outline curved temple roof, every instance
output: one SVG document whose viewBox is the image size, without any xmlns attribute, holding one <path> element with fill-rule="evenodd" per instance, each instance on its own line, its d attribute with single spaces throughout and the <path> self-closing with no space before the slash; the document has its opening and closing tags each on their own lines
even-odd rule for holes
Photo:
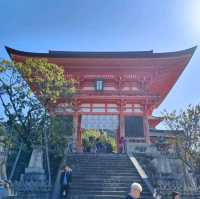
<svg viewBox="0 0 200 199">
<path fill-rule="evenodd" d="M 117 76 L 122 75 L 128 76 L 131 75 L 139 79 L 139 80 L 144 79 L 145 87 L 146 91 L 153 96 L 157 96 L 159 97 L 158 101 L 154 104 L 154 108 L 158 106 L 162 102 L 173 86 L 189 62 L 197 46 L 184 50 L 173 52 L 155 53 L 152 51 L 135 51 L 127 52 L 123 51 L 119 52 L 92 52 L 54 51 L 50 51 L 47 53 L 40 53 L 26 52 L 6 47 L 6 49 L 11 58 L 12 59 L 17 62 L 23 62 L 27 57 L 38 58 L 47 58 L 51 62 L 65 67 L 65 71 L 74 74 L 82 76 L 84 74 L 91 74 L 92 72 L 102 74 L 109 74 Z"/>
<path fill-rule="evenodd" d="M 6 50 L 12 59 L 12 55 L 18 55 L 32 57 L 37 57 L 56 58 L 157 58 L 172 57 L 184 55 L 189 54 L 193 54 L 196 48 L 196 46 L 193 47 L 188 49 L 174 52 L 154 53 L 153 50 L 147 51 L 128 51 L 108 52 L 96 52 L 76 51 L 57 51 L 51 50 L 50 49 L 48 53 L 41 53 L 27 52 L 14 49 L 6 46 Z"/>
</svg>

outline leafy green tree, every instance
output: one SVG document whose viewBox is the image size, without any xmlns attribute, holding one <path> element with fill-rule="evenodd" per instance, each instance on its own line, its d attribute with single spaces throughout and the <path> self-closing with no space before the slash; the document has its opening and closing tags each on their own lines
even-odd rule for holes
<svg viewBox="0 0 200 199">
<path fill-rule="evenodd" d="M 110 146 L 111 150 L 112 151 L 116 151 L 116 142 L 115 137 L 108 135 L 103 133 L 103 135 L 100 131 L 96 130 L 85 130 L 83 133 L 83 146 L 86 148 L 90 145 L 89 140 L 89 138 L 93 138 L 95 140 L 99 139 L 99 143 L 100 142 L 105 145 Z"/>
<path fill-rule="evenodd" d="M 52 154 L 56 154 L 57 157 L 63 157 L 65 150 L 67 145 L 68 139 L 72 137 L 73 125 L 73 120 L 72 116 L 55 116 L 50 118 L 51 122 L 51 127 L 50 131 L 49 140 L 50 144 L 49 149 Z"/>
<path fill-rule="evenodd" d="M 198 105 L 194 105 L 194 106 L 190 105 L 184 110 L 179 111 L 178 113 L 177 111 L 167 112 L 165 109 L 162 113 L 166 127 L 172 130 L 179 130 L 182 132 L 180 136 L 177 137 L 177 146 L 179 150 L 181 157 L 191 168 L 195 168 L 198 163 L 199 159 L 198 157 L 200 153 L 200 106 L 199 104 Z"/>
<path fill-rule="evenodd" d="M 49 153 L 51 165 L 51 170 L 54 171 L 51 175 L 53 180 L 57 179 L 56 178 L 56 174 L 55 171 L 57 171 L 63 158 L 67 148 L 68 141 L 71 139 L 73 130 L 73 117 L 71 116 L 51 116 L 50 119 L 50 133 L 48 137 L 49 143 Z"/>
<path fill-rule="evenodd" d="M 38 98 L 45 107 L 45 108 L 51 106 L 51 105 L 56 103 L 58 99 L 63 98 L 68 99 L 75 93 L 75 89 L 74 85 L 75 81 L 71 79 L 70 80 L 66 80 L 64 74 L 64 68 L 55 64 L 49 63 L 47 59 L 36 59 L 28 58 L 22 63 L 15 63 L 16 68 L 27 82 L 31 85 L 32 89 L 36 93 Z"/>
<path fill-rule="evenodd" d="M 50 122 L 47 120 L 48 116 L 48 109 L 52 106 L 61 98 L 69 99 L 75 91 L 74 83 L 75 83 L 72 79 L 68 80 L 66 80 L 64 74 L 64 70 L 61 66 L 57 66 L 56 64 L 49 63 L 47 59 L 36 59 L 28 58 L 30 59 L 26 59 L 24 63 L 18 63 L 14 65 L 23 77 L 31 86 L 37 95 L 38 98 L 45 108 L 44 117 L 44 121 Z M 47 165 L 49 176 L 49 182 L 51 185 L 51 179 L 49 159 L 48 150 L 48 138 L 47 131 L 48 123 L 44 123 L 44 136 L 45 147 L 46 151 Z"/>
<path fill-rule="evenodd" d="M 38 137 L 34 134 L 38 132 L 42 118 L 42 113 L 45 111 L 41 105 L 30 89 L 26 81 L 23 79 L 14 66 L 13 62 L 2 61 L 0 64 L 0 96 L 1 108 L 4 114 L 2 120 L 7 122 L 8 128 L 10 133 L 14 132 L 18 134 L 18 141 L 27 144 L 27 146 L 31 146 L 35 140 L 37 142 L 33 137 Z"/>
<path fill-rule="evenodd" d="M 48 139 L 49 135 L 49 127 L 50 123 L 48 110 L 56 104 L 58 99 L 62 98 L 69 101 L 71 96 L 75 92 L 73 80 L 66 80 L 64 76 L 64 72 L 63 68 L 54 64 L 50 63 L 45 59 L 34 59 L 30 58 L 21 63 L 17 63 L 6 61 L 0 62 L 0 100 L 4 113 L 3 120 L 9 122 L 10 132 L 16 132 L 17 134 L 18 142 L 25 145 L 30 146 L 37 144 L 45 144 L 45 148 L 47 161 L 47 165 L 49 177 L 49 182 L 51 185 L 51 179 L 48 147 L 49 147 Z"/>
</svg>

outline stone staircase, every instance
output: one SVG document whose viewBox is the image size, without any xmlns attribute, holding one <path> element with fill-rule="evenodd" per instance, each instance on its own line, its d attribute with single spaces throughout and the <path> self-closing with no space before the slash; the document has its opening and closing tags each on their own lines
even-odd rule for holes
<svg viewBox="0 0 200 199">
<path fill-rule="evenodd" d="M 144 183 L 140 176 L 127 155 L 123 154 L 72 154 L 68 154 L 66 159 L 66 163 L 73 169 L 73 175 L 71 187 L 68 198 L 73 199 L 124 199 L 129 191 L 131 183 L 136 182 L 140 183 L 143 187 L 143 191 L 141 199 L 153 199 L 152 194 Z"/>
</svg>

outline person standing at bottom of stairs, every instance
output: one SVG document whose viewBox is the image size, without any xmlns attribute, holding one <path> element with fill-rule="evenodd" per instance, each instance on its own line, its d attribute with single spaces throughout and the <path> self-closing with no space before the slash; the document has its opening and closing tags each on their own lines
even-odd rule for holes
<svg viewBox="0 0 200 199">
<path fill-rule="evenodd" d="M 64 171 L 62 171 L 60 179 L 61 191 L 61 197 L 65 196 L 63 197 L 67 198 L 68 193 L 70 184 L 72 179 L 72 169 L 67 165 L 64 166 Z"/>
<path fill-rule="evenodd" d="M 132 183 L 131 186 L 129 195 L 124 199 L 140 199 L 140 196 L 142 192 L 142 186 L 138 183 Z"/>
</svg>

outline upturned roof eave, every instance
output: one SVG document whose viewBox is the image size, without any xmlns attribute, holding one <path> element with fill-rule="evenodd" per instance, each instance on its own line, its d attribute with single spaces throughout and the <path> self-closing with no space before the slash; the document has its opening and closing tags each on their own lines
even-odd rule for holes
<svg viewBox="0 0 200 199">
<path fill-rule="evenodd" d="M 179 51 L 171 52 L 154 53 L 153 50 L 147 51 L 126 51 L 106 52 L 98 52 L 78 51 L 53 51 L 51 50 L 47 53 L 42 53 L 28 52 L 14 49 L 7 46 L 5 46 L 7 52 L 11 58 L 12 60 L 12 55 L 17 55 L 31 57 L 51 58 L 160 58 L 173 57 L 185 55 L 189 54 L 193 55 L 197 47 L 198 46 L 195 46 L 191 48 Z"/>
</svg>

